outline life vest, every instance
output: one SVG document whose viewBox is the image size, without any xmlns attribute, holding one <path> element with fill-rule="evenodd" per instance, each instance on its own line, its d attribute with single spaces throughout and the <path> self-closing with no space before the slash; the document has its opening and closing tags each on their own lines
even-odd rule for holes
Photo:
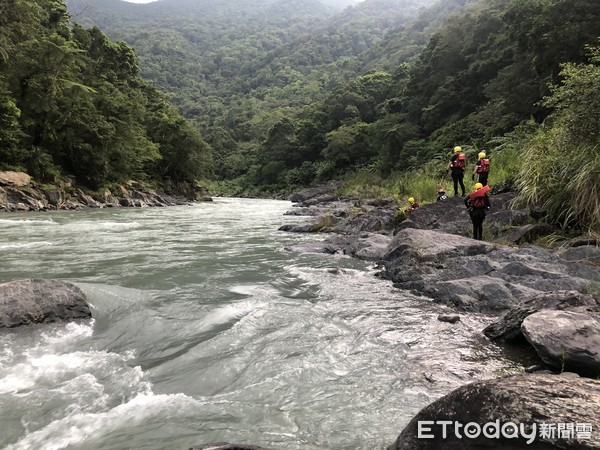
<svg viewBox="0 0 600 450">
<path fill-rule="evenodd" d="M 472 198 L 470 202 L 470 206 L 473 208 L 484 208 L 486 207 L 485 196 L 477 196 L 479 197 Z"/>
<path fill-rule="evenodd" d="M 470 203 L 469 203 L 472 208 L 486 208 L 485 194 L 490 190 L 490 186 L 485 186 L 469 194 Z"/>
<path fill-rule="evenodd" d="M 479 173 L 489 173 L 490 169 L 490 163 L 489 159 L 479 159 L 479 164 L 477 165 L 476 172 Z"/>
<path fill-rule="evenodd" d="M 453 167 L 458 168 L 464 170 L 466 167 L 466 155 L 463 153 L 459 153 L 456 159 L 454 160 Z"/>
</svg>

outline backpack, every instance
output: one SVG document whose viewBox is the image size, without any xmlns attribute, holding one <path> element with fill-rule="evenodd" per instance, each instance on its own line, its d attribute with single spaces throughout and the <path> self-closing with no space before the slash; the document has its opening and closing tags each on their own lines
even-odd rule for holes
<svg viewBox="0 0 600 450">
<path fill-rule="evenodd" d="M 466 167 L 466 155 L 463 153 L 459 153 L 457 157 L 454 162 L 453 167 L 458 168 L 464 170 Z"/>
<path fill-rule="evenodd" d="M 489 173 L 490 169 L 490 163 L 489 159 L 480 159 L 479 162 L 480 163 L 477 167 L 476 172 L 479 173 Z"/>
</svg>

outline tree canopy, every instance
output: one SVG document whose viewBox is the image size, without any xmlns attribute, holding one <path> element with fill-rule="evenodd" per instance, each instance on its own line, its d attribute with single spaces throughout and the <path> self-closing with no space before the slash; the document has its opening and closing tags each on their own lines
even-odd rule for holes
<svg viewBox="0 0 600 450">
<path fill-rule="evenodd" d="M 169 179 L 191 181 L 210 172 L 210 148 L 168 101 L 166 97 L 141 78 L 136 54 L 129 44 L 109 40 L 99 28 L 86 29 L 76 24 L 71 24 L 66 5 L 61 0 L 0 0 L 0 7 L 0 144 L 0 165 L 4 168 L 23 169 L 42 181 L 51 181 L 60 176 L 72 177 L 81 185 L 96 188 L 106 184 L 131 179 Z"/>
</svg>

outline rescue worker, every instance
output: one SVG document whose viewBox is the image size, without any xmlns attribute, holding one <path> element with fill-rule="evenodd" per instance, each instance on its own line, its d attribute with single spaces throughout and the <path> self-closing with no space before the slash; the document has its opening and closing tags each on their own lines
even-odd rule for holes
<svg viewBox="0 0 600 450">
<path fill-rule="evenodd" d="M 473 225 L 473 238 L 477 240 L 483 240 L 483 223 L 485 219 L 486 212 L 490 207 L 490 201 L 487 192 L 490 187 L 484 187 L 481 182 L 474 185 L 474 191 L 466 197 L 465 204 L 468 209 Z"/>
<path fill-rule="evenodd" d="M 412 196 L 408 200 L 409 203 L 408 212 L 409 215 L 420 206 L 415 200 Z"/>
<path fill-rule="evenodd" d="M 446 200 L 448 198 L 446 194 L 444 189 L 442 188 L 441 187 L 438 191 L 438 195 L 436 199 L 436 201 Z"/>
<path fill-rule="evenodd" d="M 475 176 L 478 175 L 478 180 L 483 186 L 487 186 L 488 177 L 490 170 L 490 161 L 486 157 L 485 151 L 478 154 L 478 160 L 475 166 L 472 176 L 472 180 L 475 180 Z"/>
<path fill-rule="evenodd" d="M 454 152 L 448 164 L 448 167 L 451 171 L 451 176 L 453 180 L 454 190 L 454 197 L 458 196 L 458 185 L 460 184 L 463 198 L 465 195 L 464 175 L 466 168 L 466 156 L 459 145 L 454 147 Z"/>
</svg>

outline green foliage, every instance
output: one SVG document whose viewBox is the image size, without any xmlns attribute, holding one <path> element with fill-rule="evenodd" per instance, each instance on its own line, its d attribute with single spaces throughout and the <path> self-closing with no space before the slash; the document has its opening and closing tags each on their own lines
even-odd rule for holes
<svg viewBox="0 0 600 450">
<path fill-rule="evenodd" d="M 16 0 L 1 0 L 0 11 L 6 13 L 0 17 L 0 129 L 0 168 L 17 168 L 26 170 L 41 181 L 51 181 L 60 176 L 73 176 L 81 185 L 94 189 L 109 183 L 125 181 L 132 178 L 143 180 L 169 178 L 179 181 L 190 181 L 210 170 L 209 148 L 176 110 L 154 89 L 140 79 L 136 54 L 127 43 L 110 41 L 97 27 L 87 30 L 76 24 L 70 28 L 66 5 L 60 0 L 38 0 L 27 2 Z"/>
<path fill-rule="evenodd" d="M 540 128 L 525 141 L 522 159 L 522 167 L 518 177 L 521 201 L 528 206 L 540 206 L 546 210 L 549 219 L 566 229 L 576 227 L 598 235 L 600 231 L 600 140 L 598 132 L 598 119 L 600 115 L 600 102 L 598 96 L 600 89 L 600 47 L 590 49 L 591 55 L 589 64 L 565 64 L 561 73 L 564 80 L 562 84 L 553 89 L 553 95 L 546 100 L 546 104 L 553 106 L 555 111 L 547 125 Z"/>
</svg>

